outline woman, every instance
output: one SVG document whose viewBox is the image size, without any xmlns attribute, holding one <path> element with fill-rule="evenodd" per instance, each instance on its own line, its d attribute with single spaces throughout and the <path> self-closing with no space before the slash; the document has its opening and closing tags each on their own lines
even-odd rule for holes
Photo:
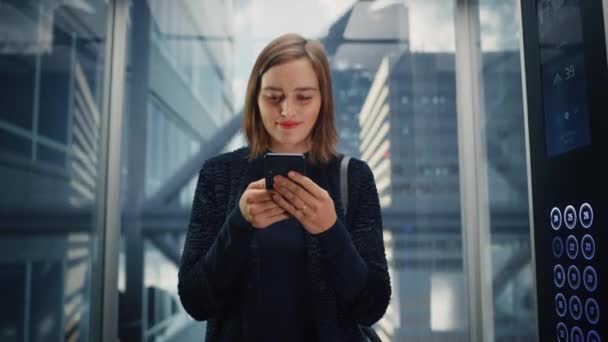
<svg viewBox="0 0 608 342">
<path fill-rule="evenodd" d="M 339 191 L 340 157 L 336 151 L 337 135 L 334 123 L 333 96 L 328 62 L 321 43 L 289 33 L 276 39 L 264 48 L 253 67 L 247 89 L 243 128 L 249 146 L 205 161 L 200 172 L 179 273 L 179 296 L 186 311 L 196 320 L 208 320 L 206 341 L 366 341 L 358 325 L 371 325 L 382 317 L 388 305 L 391 290 L 382 236 L 382 225 L 378 196 L 372 172 L 363 161 L 352 159 L 349 165 L 349 211 L 345 218 Z M 266 190 L 263 174 L 263 154 L 270 151 L 306 154 L 307 176 L 291 172 L 288 177 L 275 176 L 273 190 Z"/>
</svg>

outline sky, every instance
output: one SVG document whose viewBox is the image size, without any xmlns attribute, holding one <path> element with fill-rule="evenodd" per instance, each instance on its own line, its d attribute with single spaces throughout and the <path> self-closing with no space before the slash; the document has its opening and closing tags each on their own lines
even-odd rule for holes
<svg viewBox="0 0 608 342">
<path fill-rule="evenodd" d="M 311 0 L 307 1 L 291 0 L 241 0 L 235 2 L 233 10 L 234 16 L 235 57 L 233 91 L 237 104 L 242 103 L 248 77 L 256 56 L 269 41 L 283 33 L 295 32 L 311 38 L 318 38 L 324 36 L 331 25 L 356 2 L 352 0 Z M 408 10 L 410 50 L 414 51 L 435 52 L 455 52 L 455 39 L 454 0 L 378 0 L 374 3 L 378 8 L 403 4 Z M 518 35 L 515 0 L 480 0 L 481 43 L 483 51 L 514 50 L 518 48 Z"/>
</svg>

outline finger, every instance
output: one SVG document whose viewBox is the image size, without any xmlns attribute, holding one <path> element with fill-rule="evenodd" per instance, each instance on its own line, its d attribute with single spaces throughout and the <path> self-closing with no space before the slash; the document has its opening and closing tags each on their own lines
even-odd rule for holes
<svg viewBox="0 0 608 342">
<path fill-rule="evenodd" d="M 248 185 L 248 189 L 265 189 L 265 178 L 263 178 L 256 181 L 252 182 Z"/>
<path fill-rule="evenodd" d="M 309 193 L 313 196 L 320 199 L 326 194 L 326 191 L 309 178 L 299 173 L 291 170 L 288 174 L 289 179 L 299 185 Z"/>
<path fill-rule="evenodd" d="M 301 199 L 287 187 L 283 185 L 277 185 L 277 191 L 286 201 L 292 205 L 297 209 L 300 209 L 302 208 L 307 204 Z"/>
<path fill-rule="evenodd" d="M 248 201 L 249 204 L 261 202 L 272 201 L 272 193 L 264 189 L 264 190 L 251 189 L 249 190 Z"/>
<path fill-rule="evenodd" d="M 281 214 L 287 214 L 286 210 L 281 207 L 277 204 L 275 204 L 275 207 L 269 209 L 259 214 L 267 218 L 275 216 Z"/>
<path fill-rule="evenodd" d="M 301 208 L 305 205 L 311 206 L 318 201 L 315 197 L 302 187 L 289 179 L 282 177 L 278 177 L 278 184 L 277 191 L 278 191 L 299 208 Z"/>
<path fill-rule="evenodd" d="M 303 215 L 302 211 L 296 209 L 296 207 L 288 201 L 282 196 L 278 194 L 273 195 L 273 200 L 280 206 L 288 212 L 288 213 L 297 218 L 301 218 Z"/>
<path fill-rule="evenodd" d="M 289 214 L 286 211 L 282 210 L 282 212 L 278 213 L 275 214 L 267 217 L 266 219 L 270 221 L 275 221 L 280 218 L 289 218 Z"/>
<path fill-rule="evenodd" d="M 266 212 L 273 209 L 277 209 L 284 210 L 278 206 L 274 201 L 270 200 L 271 201 L 267 201 L 250 205 L 249 207 L 249 211 L 251 215 L 266 215 Z"/>
</svg>

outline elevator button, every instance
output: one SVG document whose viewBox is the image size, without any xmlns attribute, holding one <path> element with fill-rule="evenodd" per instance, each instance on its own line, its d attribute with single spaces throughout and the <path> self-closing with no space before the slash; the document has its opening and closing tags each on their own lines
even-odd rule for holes
<svg viewBox="0 0 608 342">
<path fill-rule="evenodd" d="M 565 317 L 567 309 L 567 305 L 566 300 L 563 294 L 559 293 L 558 293 L 555 298 L 555 305 L 557 314 L 561 317 Z"/>
<path fill-rule="evenodd" d="M 578 327 L 574 327 L 571 331 L 571 342 L 585 342 L 585 338 L 580 328 Z"/>
<path fill-rule="evenodd" d="M 587 338 L 587 342 L 601 342 L 601 340 L 597 332 L 593 330 L 592 330 L 588 332 Z"/>
<path fill-rule="evenodd" d="M 561 226 L 562 222 L 562 217 L 561 212 L 558 207 L 554 207 L 551 212 L 550 217 L 550 221 L 551 225 L 554 230 L 558 230 Z"/>
<path fill-rule="evenodd" d="M 580 273 L 579 269 L 576 266 L 572 265 L 568 268 L 567 277 L 568 275 L 568 282 L 571 288 L 575 290 L 579 288 L 581 280 Z"/>
<path fill-rule="evenodd" d="M 582 310 L 583 310 L 581 301 L 580 301 L 579 297 L 575 295 L 570 298 L 569 304 L 569 308 L 571 316 L 576 320 L 580 319 L 582 315 Z"/>
<path fill-rule="evenodd" d="M 571 205 L 567 206 L 564 212 L 564 218 L 565 224 L 567 228 L 572 229 L 575 227 L 577 220 L 577 216 L 575 208 Z"/>
<path fill-rule="evenodd" d="M 568 340 L 568 332 L 567 328 L 565 324 L 560 322 L 557 326 L 557 340 L 560 342 L 567 342 Z"/>
<path fill-rule="evenodd" d="M 599 317 L 600 313 L 598 303 L 592 298 L 590 298 L 586 301 L 585 306 L 585 313 L 589 322 L 593 324 L 597 324 L 599 320 Z"/>
<path fill-rule="evenodd" d="M 583 203 L 585 204 L 582 204 L 579 210 L 579 217 L 581 225 L 585 228 L 590 228 L 593 222 L 593 212 L 592 207 L 587 203 Z"/>
<path fill-rule="evenodd" d="M 596 290 L 598 281 L 597 276 L 597 274 L 594 268 L 590 266 L 588 266 L 584 269 L 583 276 L 583 282 L 585 286 L 585 287 L 588 291 L 592 292 Z"/>
<path fill-rule="evenodd" d="M 564 286 L 566 276 L 563 267 L 560 265 L 556 265 L 554 268 L 554 281 L 556 286 L 560 288 Z"/>
<path fill-rule="evenodd" d="M 578 253 L 578 242 L 576 238 L 574 236 L 570 235 L 567 239 L 566 244 L 566 250 L 568 255 L 571 259 L 575 259 L 577 257 Z"/>
<path fill-rule="evenodd" d="M 581 250 L 583 255 L 587 260 L 591 260 L 594 256 L 595 252 L 595 244 L 594 240 L 591 236 L 591 235 L 587 234 L 582 238 L 581 245 Z"/>
<path fill-rule="evenodd" d="M 554 255 L 556 258 L 560 258 L 563 254 L 564 248 L 564 244 L 562 239 L 558 236 L 555 236 L 553 240 L 553 251 Z"/>
</svg>

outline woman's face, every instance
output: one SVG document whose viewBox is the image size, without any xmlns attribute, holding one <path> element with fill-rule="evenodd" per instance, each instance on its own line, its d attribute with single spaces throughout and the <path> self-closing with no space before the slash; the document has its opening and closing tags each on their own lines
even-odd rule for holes
<svg viewBox="0 0 608 342">
<path fill-rule="evenodd" d="M 270 148 L 275 152 L 305 153 L 311 148 L 311 133 L 319 114 L 322 100 L 319 88 L 319 81 L 309 60 L 305 58 L 300 58 L 270 68 L 262 75 L 260 92 L 257 100 L 263 124 L 270 137 Z"/>
</svg>

